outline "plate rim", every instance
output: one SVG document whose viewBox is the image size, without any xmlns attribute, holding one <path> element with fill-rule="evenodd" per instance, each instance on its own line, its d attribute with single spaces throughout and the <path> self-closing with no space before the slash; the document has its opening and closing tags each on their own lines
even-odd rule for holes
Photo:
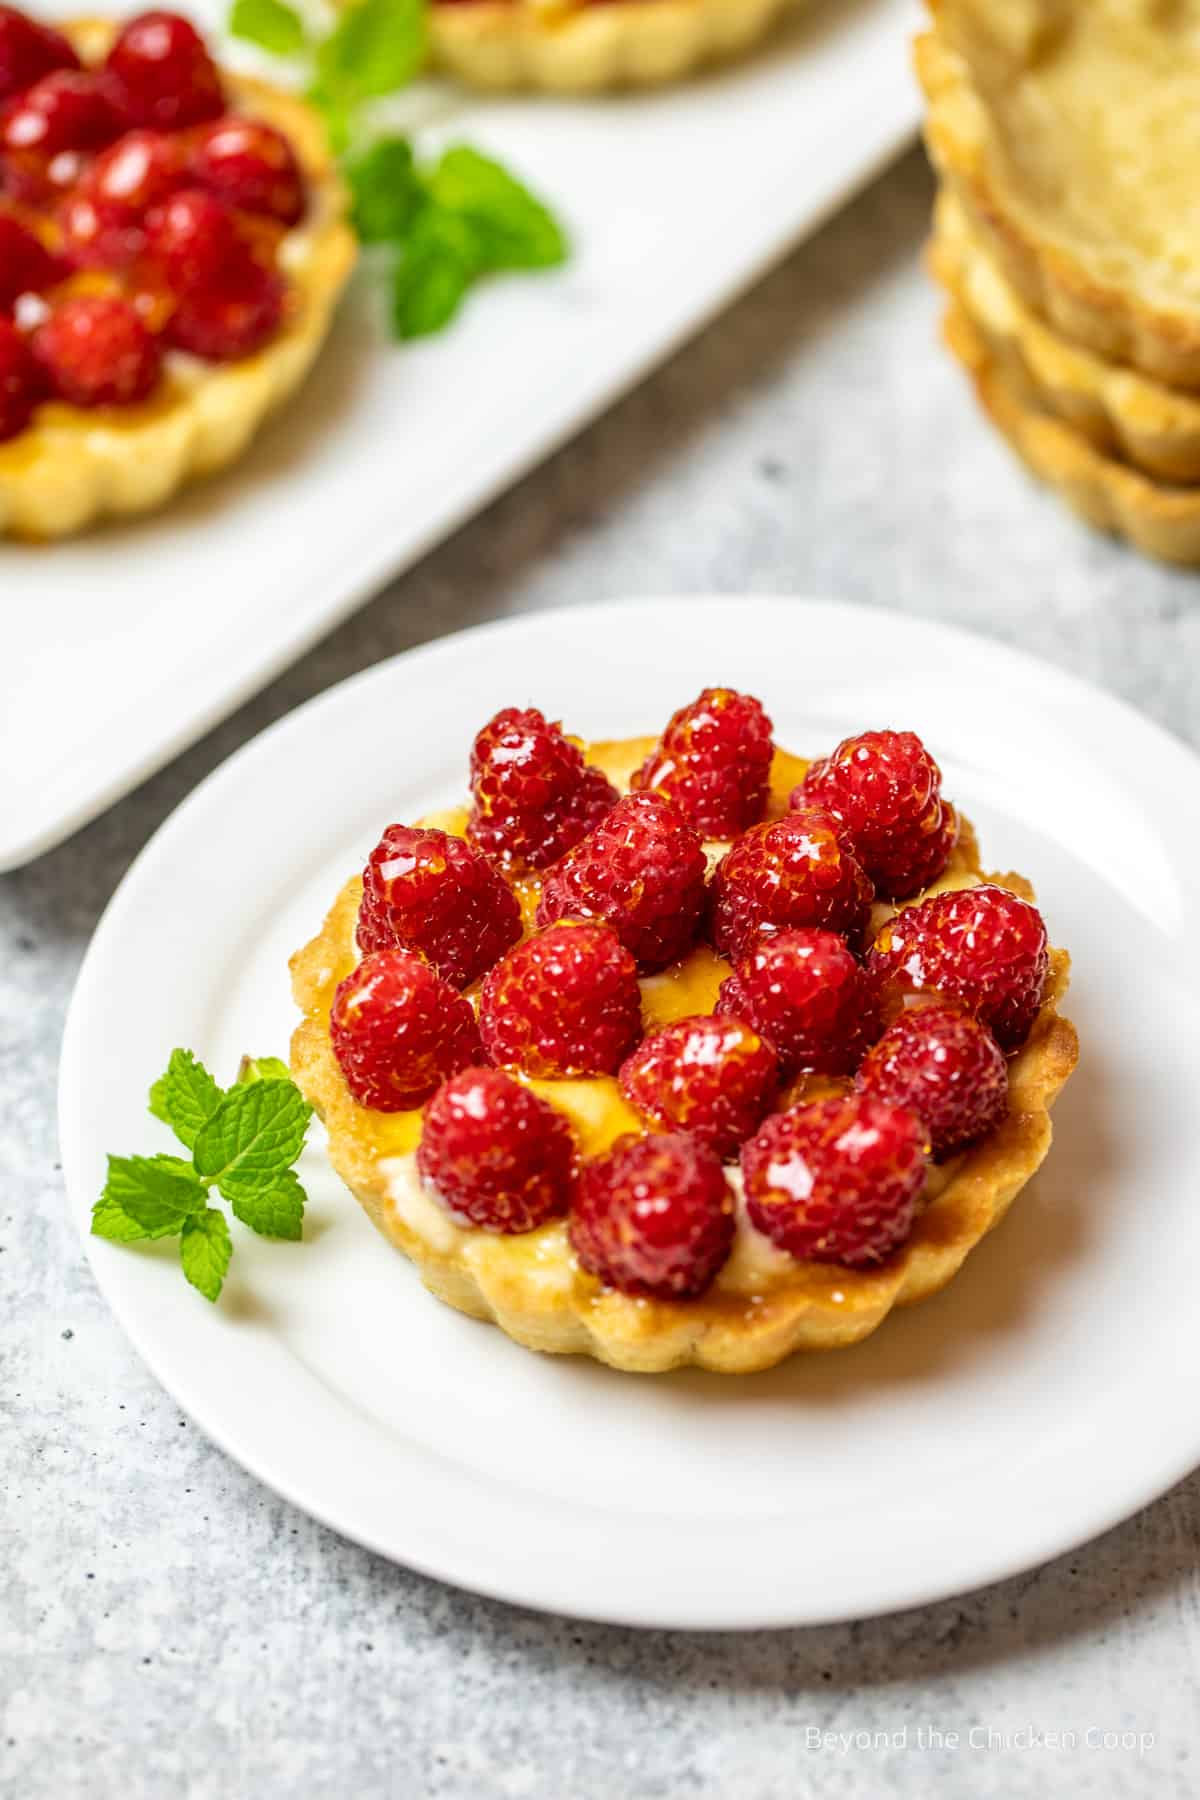
<svg viewBox="0 0 1200 1800">
<path fill-rule="evenodd" d="M 1195 781 L 1200 774 L 1200 757 L 1189 745 L 1127 702 L 1066 669 L 967 628 L 918 615 L 816 595 L 774 593 L 746 595 L 632 596 L 584 607 L 552 608 L 473 626 L 397 654 L 338 683 L 275 721 L 228 756 L 171 811 L 130 865 L 102 913 L 80 967 L 68 1008 L 59 1072 L 58 1113 L 64 1188 L 98 1286 L 118 1323 L 162 1387 L 218 1447 L 268 1488 L 350 1541 L 429 1576 L 505 1602 L 574 1617 L 640 1628 L 726 1630 L 777 1628 L 839 1623 L 930 1604 L 1006 1579 L 1093 1539 L 1161 1496 L 1200 1463 L 1200 1419 L 1193 1440 L 1156 1468 L 1149 1480 L 1128 1480 L 1113 1503 L 1097 1509 L 1073 1535 L 1053 1528 L 1031 1535 L 1011 1552 L 976 1558 L 976 1573 L 968 1579 L 931 1580 L 927 1571 L 895 1583 L 886 1597 L 870 1607 L 799 1606 L 794 1596 L 766 1609 L 692 1606 L 682 1614 L 614 1605 L 578 1607 L 521 1582 L 491 1580 L 477 1569 L 466 1575 L 436 1555 L 402 1552 L 375 1532 L 358 1527 L 334 1506 L 315 1503 L 244 1443 L 235 1443 L 208 1411 L 180 1400 L 176 1381 L 165 1375 L 153 1340 L 116 1291 L 86 1227 L 79 1168 L 86 1155 L 71 1120 L 71 1097 L 84 1075 L 83 1026 L 91 990 L 103 982 L 109 937 L 120 931 L 125 910 L 134 906 L 142 871 L 186 830 L 192 817 L 270 741 L 310 731 L 324 709 L 345 706 L 363 686 L 386 685 L 424 663 L 452 660 L 462 646 L 542 633 L 548 626 L 568 629 L 582 618 L 601 624 L 638 610 L 701 608 L 713 613 L 751 606 L 816 608 L 836 615 L 851 626 L 888 621 L 889 627 L 988 653 L 1012 672 L 1032 676 L 1115 717 Z M 1200 824 L 1200 782 L 1196 782 L 1196 817 Z"/>
</svg>

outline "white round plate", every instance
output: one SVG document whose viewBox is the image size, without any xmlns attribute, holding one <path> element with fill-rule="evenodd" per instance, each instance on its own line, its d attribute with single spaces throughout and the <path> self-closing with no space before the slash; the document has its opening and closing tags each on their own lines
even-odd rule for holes
<svg viewBox="0 0 1200 1800">
<path fill-rule="evenodd" d="M 1194 1382 L 1200 1327 L 1190 1271 L 1200 1264 L 1200 1000 L 1194 970 L 1200 931 L 1200 764 L 1180 745 L 1113 699 L 994 643 L 906 617 L 819 602 L 757 599 L 634 603 L 492 625 L 401 656 L 315 700 L 244 748 L 191 795 L 139 856 L 99 925 L 75 992 L 62 1056 L 61 1137 L 68 1193 L 84 1233 L 108 1152 L 166 1149 L 168 1133 L 146 1114 L 145 1093 L 175 1044 L 190 1046 L 228 1081 L 242 1052 L 284 1054 L 292 1021 L 286 964 L 388 820 L 410 818 L 461 795 L 471 734 L 500 705 L 533 703 L 593 739 L 655 730 L 705 683 L 728 683 L 761 695 L 784 745 L 813 753 L 851 731 L 890 722 L 919 729 L 943 763 L 949 792 L 978 824 L 987 865 L 1033 878 L 1055 939 L 1076 959 L 1069 1009 L 1080 1030 L 1083 1058 L 1055 1113 L 1056 1142 L 1047 1166 L 941 1297 L 893 1317 L 864 1345 L 750 1377 L 621 1375 L 587 1360 L 540 1358 L 435 1301 L 327 1171 L 319 1140 L 304 1155 L 310 1206 L 303 1245 L 268 1244 L 235 1226 L 236 1252 L 223 1300 L 214 1308 L 185 1286 L 170 1246 L 128 1250 L 86 1238 L 98 1282 L 135 1344 L 180 1405 L 226 1451 L 295 1504 L 372 1549 L 457 1584 L 539 1608 L 637 1625 L 722 1628 L 817 1623 L 927 1602 L 1030 1566 L 1103 1530 L 1159 1494 L 1200 1461 Z"/>
</svg>

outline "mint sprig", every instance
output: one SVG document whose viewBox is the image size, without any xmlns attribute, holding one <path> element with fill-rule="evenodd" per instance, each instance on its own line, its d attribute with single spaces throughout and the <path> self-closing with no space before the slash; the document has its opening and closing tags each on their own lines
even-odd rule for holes
<svg viewBox="0 0 1200 1800">
<path fill-rule="evenodd" d="M 218 1299 L 234 1248 L 225 1213 L 210 1203 L 212 1189 L 229 1202 L 235 1217 L 260 1235 L 293 1241 L 301 1238 L 306 1194 L 292 1166 L 303 1147 L 311 1112 L 279 1058 L 242 1059 L 235 1085 L 224 1091 L 191 1051 L 176 1048 L 164 1073 L 150 1088 L 149 1111 L 169 1126 L 192 1155 L 190 1160 L 170 1155 L 109 1157 L 107 1182 L 92 1211 L 92 1234 L 122 1244 L 178 1236 L 181 1266 L 188 1281 L 212 1302 Z"/>
<path fill-rule="evenodd" d="M 351 190 L 355 228 L 363 244 L 385 246 L 392 293 L 391 320 L 396 337 L 408 340 L 441 331 L 457 314 L 466 295 L 482 277 L 500 272 L 548 270 L 565 262 L 569 247 L 562 227 L 542 201 L 500 163 L 467 145 L 454 145 L 433 162 L 419 163 L 406 136 L 373 137 L 364 116 L 373 103 L 405 86 L 422 69 L 426 54 L 425 0 L 361 0 L 341 11 L 332 30 L 322 37 L 310 36 L 300 15 L 281 0 L 235 0 L 228 24 L 231 33 L 275 54 L 305 53 L 311 74 L 308 98 L 322 113 Z"/>
</svg>

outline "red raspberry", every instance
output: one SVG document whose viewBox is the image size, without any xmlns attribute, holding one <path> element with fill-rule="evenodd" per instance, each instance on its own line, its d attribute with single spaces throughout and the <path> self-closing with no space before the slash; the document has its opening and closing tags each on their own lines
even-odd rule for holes
<svg viewBox="0 0 1200 1800">
<path fill-rule="evenodd" d="M 875 982 L 886 1016 L 911 992 L 935 992 L 951 998 L 979 1016 L 987 1024 L 1003 1050 L 1013 1050 L 1026 1039 L 1039 1009 L 1049 969 L 1048 942 L 1045 925 L 1036 907 L 1000 886 L 986 884 L 939 894 L 898 912 L 880 931 L 866 961 L 868 974 Z"/>
<path fill-rule="evenodd" d="M 103 152 L 64 203 L 60 217 L 68 252 L 76 262 L 88 266 L 126 267 L 139 255 L 144 241 L 142 222 L 147 210 L 161 203 L 182 180 L 183 154 L 179 140 L 158 132 L 137 129 L 126 133 Z"/>
<path fill-rule="evenodd" d="M 63 152 L 89 150 L 111 142 L 121 132 L 122 120 L 103 82 L 92 72 L 60 68 L 38 80 L 32 87 L 9 102 L 0 118 L 0 150 L 54 157 Z"/>
<path fill-rule="evenodd" d="M 625 1097 L 661 1129 L 688 1133 L 724 1159 L 735 1155 L 741 1143 L 755 1130 L 773 1102 L 776 1084 L 776 1058 L 770 1046 L 740 1019 L 699 1016 L 677 1020 L 644 1039 L 620 1069 L 620 1084 Z"/>
<path fill-rule="evenodd" d="M 759 938 L 797 927 L 820 926 L 857 938 L 865 927 L 873 894 L 872 884 L 859 863 L 839 838 L 835 823 L 826 813 L 814 808 L 751 828 L 733 844 L 715 870 L 712 885 L 712 939 L 719 952 L 731 958 L 743 957 Z"/>
<path fill-rule="evenodd" d="M 861 1267 L 883 1262 L 909 1235 L 925 1174 L 926 1134 L 916 1114 L 862 1094 L 814 1102 L 770 1117 L 756 1137 L 743 1146 L 741 1157 L 748 1215 L 753 1224 L 794 1257 Z"/>
<path fill-rule="evenodd" d="M 481 1043 L 474 1013 L 469 1003 L 419 957 L 397 948 L 369 954 L 337 987 L 330 1015 L 331 1042 L 351 1094 L 360 1105 L 388 1112 L 409 1110 L 420 1106 L 444 1080 L 481 1059 Z"/>
<path fill-rule="evenodd" d="M 954 1006 L 934 1004 L 913 1007 L 900 1014 L 865 1058 L 857 1075 L 860 1090 L 892 1105 L 910 1108 L 922 1121 L 931 1141 L 931 1152 L 935 1159 L 946 1157 L 994 1129 L 1007 1114 L 1007 1063 L 993 1037 L 977 1019 Z"/>
<path fill-rule="evenodd" d="M 222 271 L 247 260 L 249 254 L 239 237 L 233 215 L 222 202 L 198 187 L 178 189 L 147 214 L 145 225 L 145 247 L 148 260 L 159 266 L 171 291 L 183 295 L 210 289 L 221 281 Z"/>
<path fill-rule="evenodd" d="M 640 994 L 633 959 L 610 929 L 603 924 L 566 922 L 533 933 L 508 953 L 489 973 L 481 990 L 480 1029 L 489 1054 L 497 1065 L 519 1068 L 532 1077 L 557 1078 L 615 1073 L 641 1030 Z"/>
<path fill-rule="evenodd" d="M 78 407 L 132 404 L 145 398 L 157 384 L 161 370 L 161 350 L 131 302 L 118 297 L 82 296 L 65 300 L 33 334 L 33 350 L 57 396 Z"/>
<path fill-rule="evenodd" d="M 775 1049 L 784 1080 L 802 1072 L 837 1074 L 852 1072 L 879 1025 L 872 987 L 844 941 L 832 932 L 801 928 L 762 939 L 740 960 L 735 971 L 720 987 L 716 1011 L 748 1021 Z"/>
<path fill-rule="evenodd" d="M 266 122 L 237 116 L 226 116 L 205 128 L 189 159 L 192 177 L 202 186 L 211 190 L 231 206 L 247 212 L 267 215 L 291 228 L 302 218 L 306 203 L 304 178 L 289 139 Z"/>
<path fill-rule="evenodd" d="M 106 66 L 113 79 L 129 122 L 170 131 L 200 124 L 219 115 L 225 107 L 219 74 L 199 33 L 185 18 L 171 12 L 149 11 L 134 18 L 124 26 L 108 54 Z"/>
<path fill-rule="evenodd" d="M 585 763 L 581 750 L 566 737 L 558 723 L 550 724 L 537 709 L 505 708 L 476 735 L 471 755 L 472 808 L 468 830 L 472 841 L 487 854 L 504 863 L 535 868 L 546 868 L 581 840 L 617 802 L 617 792 L 600 770 Z"/>
<path fill-rule="evenodd" d="M 923 890 L 943 872 L 957 840 L 957 819 L 953 808 L 941 800 L 941 771 L 920 740 L 912 732 L 871 731 L 843 740 L 829 757 L 813 763 L 791 798 L 792 807 L 803 807 L 815 803 L 827 809 L 843 831 L 849 845 L 870 876 L 880 898 L 904 898 Z"/>
<path fill-rule="evenodd" d="M 400 946 L 426 957 L 453 986 L 464 989 L 487 970 L 521 935 L 520 909 L 514 894 L 486 858 L 466 842 L 433 827 L 388 825 L 364 869 L 362 902 L 357 929 L 358 946 L 365 952 Z"/>
<path fill-rule="evenodd" d="M 58 259 L 45 247 L 40 238 L 10 214 L 0 211 L 0 309 L 9 309 L 22 293 L 43 291 L 62 278 L 66 272 Z"/>
<path fill-rule="evenodd" d="M 283 319 L 286 287 L 274 270 L 263 267 L 248 258 L 237 258 L 220 280 L 210 285 L 193 287 L 181 296 L 167 328 L 172 344 L 204 360 L 220 362 L 238 360 L 258 350 L 278 332 Z"/>
<path fill-rule="evenodd" d="M 683 957 L 695 939 L 704 904 L 705 859 L 700 838 L 672 805 L 653 793 L 628 794 L 547 873 L 536 921 L 543 926 L 563 918 L 600 918 L 606 920 L 646 974 Z"/>
<path fill-rule="evenodd" d="M 575 1158 L 574 1138 L 566 1119 L 551 1105 L 503 1071 L 474 1066 L 452 1077 L 438 1090 L 425 1113 L 416 1164 L 423 1179 L 437 1190 L 445 1204 L 473 1226 L 509 1234 L 528 1232 L 566 1209 Z"/>
<path fill-rule="evenodd" d="M 29 423 L 34 407 L 43 396 L 44 385 L 40 370 L 26 340 L 9 320 L 0 316 L 0 443 L 21 433 Z"/>
<path fill-rule="evenodd" d="M 720 1162 L 712 1150 L 688 1135 L 657 1135 L 621 1138 L 606 1154 L 583 1167 L 576 1189 L 568 1222 L 569 1239 L 582 1266 L 623 1293 L 679 1301 L 700 1295 L 711 1283 L 729 1255 L 735 1232 L 734 1202 Z"/>
<path fill-rule="evenodd" d="M 0 4 L 0 101 L 25 91 L 42 77 L 57 69 L 77 69 L 80 61 L 68 40 L 57 31 L 36 22 L 14 8 Z"/>
<path fill-rule="evenodd" d="M 757 699 L 728 688 L 705 688 L 697 700 L 673 714 L 656 749 L 633 777 L 632 788 L 657 791 L 673 802 L 702 837 L 730 840 L 763 817 L 773 752 L 771 721 Z"/>
</svg>

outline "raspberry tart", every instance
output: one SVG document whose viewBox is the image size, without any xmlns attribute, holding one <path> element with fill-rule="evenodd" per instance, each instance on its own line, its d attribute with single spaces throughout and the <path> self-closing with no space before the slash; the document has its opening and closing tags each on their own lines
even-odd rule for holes
<svg viewBox="0 0 1200 1800">
<path fill-rule="evenodd" d="M 434 62 L 470 85 L 487 90 L 535 89 L 552 92 L 581 93 L 626 87 L 656 86 L 680 79 L 703 66 L 739 55 L 761 40 L 796 0 L 432 0 L 428 10 L 429 39 Z"/>
<path fill-rule="evenodd" d="M 177 13 L 145 12 L 122 25 L 86 19 L 57 32 L 0 3 L 0 532 L 40 539 L 67 535 L 108 514 L 134 514 L 160 505 L 189 478 L 218 469 L 241 454 L 263 419 L 301 383 L 323 342 L 356 253 L 343 193 L 317 116 L 303 103 L 260 82 L 220 71 L 196 29 Z"/>
<path fill-rule="evenodd" d="M 913 732 L 864 731 L 811 764 L 778 747 L 759 701 L 714 687 L 673 715 L 659 738 L 581 745 L 539 711 L 508 708 L 482 727 L 471 755 L 470 805 L 411 826 L 387 825 L 362 874 L 347 881 L 315 939 L 292 958 L 294 994 L 304 1016 L 292 1040 L 292 1074 L 327 1126 L 331 1161 L 379 1229 L 414 1262 L 434 1295 L 539 1351 L 588 1354 L 626 1371 L 655 1372 L 690 1364 L 729 1374 L 764 1370 L 797 1350 L 848 1346 L 872 1332 L 892 1309 L 936 1294 L 1004 1213 L 1051 1147 L 1050 1106 L 1077 1062 L 1076 1033 L 1059 1011 L 1069 974 L 1020 875 L 984 875 L 973 830 L 943 796 L 939 766 Z"/>
</svg>

